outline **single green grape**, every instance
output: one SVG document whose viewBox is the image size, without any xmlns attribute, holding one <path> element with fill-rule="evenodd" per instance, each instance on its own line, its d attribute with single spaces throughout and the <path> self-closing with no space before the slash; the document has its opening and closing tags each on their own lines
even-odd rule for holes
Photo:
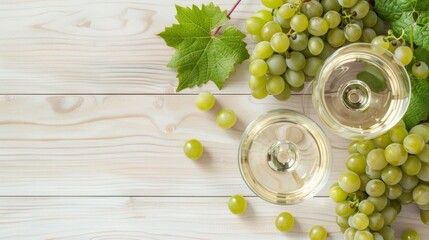
<svg viewBox="0 0 429 240">
<path fill-rule="evenodd" d="M 379 211 L 378 212 L 385 208 L 387 206 L 388 200 L 386 196 L 384 195 L 383 195 L 379 197 L 374 197 L 370 196 L 366 199 L 370 201 L 374 204 L 375 208 L 375 211 Z"/>
<path fill-rule="evenodd" d="M 308 25 L 308 17 L 303 14 L 299 13 L 295 15 L 291 18 L 291 20 L 290 24 L 292 29 L 296 32 L 302 32 L 307 29 Z"/>
<path fill-rule="evenodd" d="M 336 218 L 336 222 L 339 227 L 342 228 L 348 228 L 349 226 L 348 221 L 348 217 L 344 217 L 338 216 Z"/>
<path fill-rule="evenodd" d="M 270 41 L 272 36 L 276 33 L 281 32 L 282 32 L 282 28 L 281 28 L 280 24 L 274 21 L 270 21 L 266 23 L 265 24 L 262 28 L 260 33 L 263 40 L 268 41 Z"/>
<path fill-rule="evenodd" d="M 385 190 L 387 198 L 391 200 L 397 199 L 401 196 L 402 192 L 402 188 L 401 185 L 397 184 L 393 185 L 387 185 Z"/>
<path fill-rule="evenodd" d="M 328 23 L 324 18 L 320 17 L 312 17 L 309 22 L 308 25 L 308 32 L 314 36 L 320 36 L 324 35 L 328 32 L 329 28 L 329 24 Z"/>
<path fill-rule="evenodd" d="M 371 169 L 376 170 L 381 170 L 385 168 L 388 164 L 388 163 L 385 157 L 385 150 L 381 149 L 373 149 L 367 154 L 366 158 L 366 162 Z"/>
<path fill-rule="evenodd" d="M 403 172 L 402 177 L 399 183 L 399 184 L 402 188 L 404 192 L 405 191 L 409 192 L 413 190 L 419 183 L 419 180 L 417 176 L 411 176 L 404 173 Z"/>
<path fill-rule="evenodd" d="M 327 40 L 330 45 L 335 48 L 342 46 L 345 42 L 346 40 L 345 35 L 343 30 L 338 28 L 333 28 L 335 29 L 331 29 L 328 31 Z"/>
<path fill-rule="evenodd" d="M 273 54 L 271 57 L 266 60 L 266 62 L 268 66 L 268 72 L 274 75 L 281 75 L 286 71 L 287 67 L 285 59 L 281 54 Z"/>
<path fill-rule="evenodd" d="M 341 16 L 339 12 L 335 11 L 329 11 L 325 13 L 323 17 L 328 23 L 330 29 L 336 28 L 341 22 Z"/>
<path fill-rule="evenodd" d="M 294 33 L 289 36 L 290 41 L 290 48 L 293 50 L 298 51 L 302 51 L 306 49 L 308 45 L 308 37 L 306 33 Z"/>
<path fill-rule="evenodd" d="M 411 154 L 420 154 L 423 150 L 425 146 L 425 142 L 423 138 L 420 135 L 416 134 L 410 134 L 405 137 L 403 142 L 403 146 L 406 151 Z"/>
<path fill-rule="evenodd" d="M 348 193 L 343 190 L 339 185 L 335 185 L 331 187 L 329 191 L 329 195 L 332 200 L 337 203 L 345 201 L 348 196 Z"/>
<path fill-rule="evenodd" d="M 374 212 L 368 216 L 369 221 L 368 228 L 373 231 L 377 231 L 381 229 L 384 225 L 384 218 L 382 214 L 378 212 Z"/>
<path fill-rule="evenodd" d="M 265 88 L 267 87 L 259 89 L 253 90 L 251 91 L 251 95 L 256 99 L 262 99 L 266 98 L 269 94 L 268 90 Z"/>
<path fill-rule="evenodd" d="M 422 162 L 429 163 L 429 144 L 425 144 L 425 147 L 424 148 L 417 156 Z"/>
<path fill-rule="evenodd" d="M 369 220 L 367 215 L 364 214 L 359 212 L 359 213 L 354 214 L 352 218 L 353 225 L 354 225 L 356 229 L 361 230 L 365 229 L 367 228 L 369 224 Z"/>
<path fill-rule="evenodd" d="M 386 161 L 392 165 L 397 166 L 399 166 L 405 163 L 408 158 L 408 154 L 402 144 L 398 143 L 393 143 L 389 145 L 388 145 L 385 150 L 384 152 Z"/>
<path fill-rule="evenodd" d="M 372 232 L 373 236 L 373 240 L 384 240 L 383 236 L 379 233 L 377 232 Z"/>
<path fill-rule="evenodd" d="M 374 212 L 375 207 L 373 203 L 366 199 L 361 201 L 360 200 L 358 208 L 359 212 L 360 212 L 368 216 Z"/>
<path fill-rule="evenodd" d="M 248 80 L 248 85 L 251 90 L 257 90 L 262 88 L 266 88 L 267 82 L 267 80 L 265 76 L 257 77 L 251 75 L 249 81 Z"/>
<path fill-rule="evenodd" d="M 266 22 L 273 21 L 273 17 L 272 12 L 265 9 L 261 9 L 256 12 L 254 16 L 262 19 Z"/>
<path fill-rule="evenodd" d="M 356 233 L 354 237 L 354 240 L 374 240 L 373 236 L 371 232 L 367 230 L 359 230 L 357 231 L 356 232 Z"/>
<path fill-rule="evenodd" d="M 288 212 L 281 212 L 277 217 L 275 221 L 275 225 L 278 230 L 282 232 L 286 232 L 290 230 L 294 225 L 294 217 Z"/>
<path fill-rule="evenodd" d="M 361 19 L 365 17 L 368 13 L 370 8 L 370 6 L 368 2 L 364 0 L 358 0 L 357 2 L 350 10 L 354 19 Z"/>
<path fill-rule="evenodd" d="M 394 55 L 397 59 L 401 61 L 404 66 L 406 66 L 412 61 L 413 57 L 413 52 L 411 48 L 407 46 L 400 46 L 395 50 Z"/>
<path fill-rule="evenodd" d="M 385 133 L 385 134 L 379 136 L 373 139 L 374 144 L 375 142 L 376 147 L 384 149 L 390 144 L 392 143 L 389 133 Z"/>
<path fill-rule="evenodd" d="M 357 143 L 357 149 L 359 153 L 365 156 L 367 156 L 368 153 L 374 149 L 375 149 L 375 145 L 373 141 L 371 140 L 364 140 L 366 141 L 361 141 Z"/>
<path fill-rule="evenodd" d="M 372 39 L 376 37 L 376 34 L 374 30 L 370 28 L 366 27 L 362 30 L 362 34 L 360 40 L 362 42 L 371 43 Z"/>
<path fill-rule="evenodd" d="M 229 109 L 221 109 L 217 115 L 216 119 L 217 123 L 221 128 L 228 129 L 234 126 L 237 120 L 237 118 L 235 112 Z"/>
<path fill-rule="evenodd" d="M 402 178 L 402 174 L 403 175 L 400 167 L 391 165 L 387 165 L 382 171 L 381 177 L 384 182 L 389 185 L 394 185 L 398 183 L 399 183 Z"/>
<path fill-rule="evenodd" d="M 373 179 L 369 181 L 366 186 L 366 191 L 369 196 L 378 197 L 384 194 L 386 188 L 384 182 L 378 179 Z"/>
<path fill-rule="evenodd" d="M 265 22 L 263 19 L 253 16 L 246 20 L 245 27 L 248 33 L 254 35 L 259 35 L 263 26 L 264 26 Z"/>
<path fill-rule="evenodd" d="M 268 81 L 267 86 L 267 88 L 268 92 L 273 95 L 277 95 L 280 94 L 284 90 L 285 86 L 286 85 L 284 80 L 281 76 L 277 76 L 273 75 L 273 77 L 272 75 Z"/>
<path fill-rule="evenodd" d="M 284 101 L 286 100 L 290 97 L 291 93 L 291 90 L 289 85 L 287 84 L 285 84 L 283 91 L 279 94 L 273 96 L 278 100 L 280 101 Z"/>
<path fill-rule="evenodd" d="M 249 66 L 249 70 L 250 74 L 257 77 L 261 77 L 265 74 L 267 73 L 268 67 L 267 63 L 264 60 L 260 59 L 256 59 L 251 62 Z"/>
<path fill-rule="evenodd" d="M 306 15 L 308 19 L 310 19 L 314 17 L 318 17 L 322 16 L 323 12 L 323 7 L 319 1 L 313 0 L 309 0 L 311 1 L 306 1 L 302 3 L 301 10 L 302 13 Z"/>
<path fill-rule="evenodd" d="M 429 127 L 425 125 L 421 124 L 414 126 L 409 132 L 409 134 L 415 134 L 420 135 L 423 139 L 425 143 L 428 143 L 429 141 Z"/>
<path fill-rule="evenodd" d="M 247 203 L 245 199 L 242 195 L 236 194 L 231 197 L 228 202 L 228 207 L 231 212 L 232 213 L 238 215 L 245 213 L 245 212 L 247 208 Z"/>
<path fill-rule="evenodd" d="M 377 20 L 376 24 L 371 28 L 378 34 L 376 35 L 382 35 L 386 33 L 385 28 L 385 23 L 381 18 L 377 16 Z"/>
<path fill-rule="evenodd" d="M 294 71 L 299 71 L 303 69 L 306 63 L 305 58 L 305 57 L 301 52 L 293 51 L 286 55 L 286 63 L 288 68 Z"/>
<path fill-rule="evenodd" d="M 255 53 L 256 58 L 260 59 L 264 59 L 268 58 L 272 56 L 274 51 L 272 47 L 271 46 L 270 42 L 266 41 L 260 41 L 255 47 L 254 53 Z"/>
<path fill-rule="evenodd" d="M 381 179 L 381 170 L 376 170 L 372 169 L 369 165 L 367 165 L 365 173 L 370 179 Z"/>
<path fill-rule="evenodd" d="M 312 55 L 319 55 L 323 50 L 324 46 L 324 42 L 322 38 L 313 36 L 308 41 L 308 49 Z"/>
<path fill-rule="evenodd" d="M 359 176 L 356 173 L 349 171 L 345 172 L 342 172 L 339 177 L 338 180 L 339 185 L 345 192 L 352 193 L 357 191 L 360 187 L 360 180 Z"/>
<path fill-rule="evenodd" d="M 360 141 L 351 141 L 349 144 L 347 149 L 348 153 L 352 154 L 355 153 L 359 153 L 357 149 L 357 143 Z"/>
<path fill-rule="evenodd" d="M 309 236 L 311 240 L 325 240 L 327 237 L 327 232 L 325 228 L 323 226 L 319 225 L 316 225 L 312 227 L 309 232 Z"/>
<path fill-rule="evenodd" d="M 417 61 L 417 62 L 413 64 L 412 69 L 412 74 L 418 79 L 419 79 L 423 80 L 428 78 L 429 74 L 429 69 L 428 65 L 424 62 L 420 61 Z"/>
<path fill-rule="evenodd" d="M 357 153 L 349 155 L 349 156 L 346 160 L 346 165 L 347 169 L 354 172 L 359 175 L 365 173 L 367 163 L 364 155 Z"/>
<path fill-rule="evenodd" d="M 419 234 L 414 230 L 410 229 L 409 229 L 405 231 L 402 236 L 402 240 L 420 240 Z"/>
<path fill-rule="evenodd" d="M 211 109 L 214 105 L 216 100 L 212 93 L 208 92 L 203 92 L 199 94 L 195 100 L 195 104 L 198 109 L 202 111 L 207 111 Z"/>
<path fill-rule="evenodd" d="M 347 217 L 351 215 L 355 212 L 356 207 L 354 207 L 353 203 L 350 201 L 345 201 L 338 203 L 335 210 L 337 215 L 343 217 Z"/>
<path fill-rule="evenodd" d="M 363 18 L 362 19 L 364 26 L 370 28 L 376 25 L 377 21 L 377 15 L 373 10 L 369 10 L 366 16 Z"/>
<path fill-rule="evenodd" d="M 359 40 L 362 34 L 362 29 L 358 24 L 354 23 L 350 23 L 346 25 L 344 29 L 344 34 L 346 39 L 351 42 L 354 42 Z"/>
<path fill-rule="evenodd" d="M 291 19 L 285 19 L 279 16 L 278 10 L 274 18 L 276 22 L 280 24 L 284 29 L 290 29 L 290 23 Z"/>
<path fill-rule="evenodd" d="M 284 19 L 289 19 L 295 15 L 297 9 L 290 3 L 284 3 L 279 9 L 277 13 L 278 13 L 278 16 Z"/>
<path fill-rule="evenodd" d="M 271 38 L 270 43 L 273 50 L 278 53 L 283 53 L 287 51 L 289 47 L 290 44 L 288 36 L 284 33 L 282 32 L 278 32 L 271 36 Z"/>
<path fill-rule="evenodd" d="M 386 36 L 380 35 L 382 36 L 378 36 L 374 38 L 371 42 L 371 44 L 373 44 L 377 46 L 379 46 L 387 50 L 388 48 L 389 50 L 390 43 L 386 38 Z M 385 52 L 381 52 L 379 53 L 383 53 Z M 378 53 L 378 48 L 377 51 Z"/>
<path fill-rule="evenodd" d="M 286 82 L 291 86 L 297 88 L 301 87 L 304 83 L 305 79 L 305 75 L 304 75 L 303 71 L 294 71 L 290 69 L 287 69 L 284 75 Z"/>
<path fill-rule="evenodd" d="M 193 139 L 186 141 L 183 147 L 184 152 L 186 156 L 187 157 L 192 160 L 196 160 L 200 158 L 202 156 L 203 152 L 203 147 L 199 140 Z"/>
<path fill-rule="evenodd" d="M 424 184 L 420 184 L 416 186 L 413 191 L 413 200 L 419 205 L 425 205 L 429 203 L 429 185 Z"/>
<path fill-rule="evenodd" d="M 367 175 L 366 174 L 366 170 L 364 174 L 360 174 L 359 176 L 361 183 L 361 185 L 359 189 L 361 191 L 365 191 L 366 184 L 372 179 Z M 381 172 L 380 175 L 381 177 Z"/>
</svg>

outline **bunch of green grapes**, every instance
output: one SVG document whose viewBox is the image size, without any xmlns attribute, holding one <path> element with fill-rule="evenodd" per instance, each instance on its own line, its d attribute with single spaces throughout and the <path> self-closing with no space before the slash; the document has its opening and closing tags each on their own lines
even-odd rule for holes
<svg viewBox="0 0 429 240">
<path fill-rule="evenodd" d="M 384 23 L 377 15 L 370 4 L 365 0 L 262 0 L 262 4 L 271 10 L 260 10 L 253 16 L 247 19 L 245 26 L 247 31 L 257 43 L 251 56 L 249 70 L 251 74 L 248 84 L 253 96 L 258 99 L 264 98 L 271 94 L 279 100 L 284 100 L 288 99 L 292 91 L 299 91 L 303 89 L 305 80 L 310 80 L 314 77 L 326 58 L 330 56 L 336 49 L 346 44 L 359 41 L 369 43 L 378 35 L 385 34 Z M 385 41 L 390 43 L 390 39 Z"/>
<path fill-rule="evenodd" d="M 336 221 L 344 233 L 344 239 L 383 239 L 387 240 L 394 239 L 394 231 L 391 225 L 400 213 L 402 205 L 416 203 L 420 211 L 420 216 L 423 223 L 429 225 L 429 125 L 420 124 L 407 131 L 405 124 L 401 121 L 387 133 L 371 140 L 361 141 L 355 141 L 350 144 L 348 150 L 350 154 L 346 161 L 348 171 L 341 173 L 337 183 L 332 186 L 329 193 L 331 199 L 337 202 L 336 210 L 337 216 Z"/>
</svg>

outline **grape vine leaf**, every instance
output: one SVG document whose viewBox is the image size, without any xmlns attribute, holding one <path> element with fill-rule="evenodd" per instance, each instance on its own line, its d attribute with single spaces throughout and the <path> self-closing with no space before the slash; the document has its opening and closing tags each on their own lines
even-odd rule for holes
<svg viewBox="0 0 429 240">
<path fill-rule="evenodd" d="M 416 79 L 410 74 L 412 86 L 412 90 L 411 95 L 410 104 L 405 115 L 404 115 L 403 119 L 408 129 L 409 129 L 423 121 L 427 120 L 429 116 L 429 107 L 428 103 L 429 95 L 429 79 L 424 80 L 420 80 Z"/>
<path fill-rule="evenodd" d="M 405 34 L 404 39 L 408 42 L 410 42 L 410 34 L 412 34 L 413 42 L 417 45 L 429 51 L 429 4 L 428 0 L 375 0 L 375 8 L 380 17 L 390 22 L 391 28 L 397 36 L 401 35 L 403 30 Z"/>
<path fill-rule="evenodd" d="M 228 18 L 226 11 L 221 11 L 219 7 L 211 3 L 200 8 L 194 5 L 191 7 L 183 7 L 176 5 L 177 14 L 176 18 L 180 24 L 174 24 L 170 27 L 166 27 L 164 32 L 157 34 L 164 39 L 167 45 L 176 49 L 176 51 L 167 66 L 177 69 L 179 82 L 176 91 L 180 91 L 184 89 L 202 85 L 212 80 L 220 90 L 228 77 L 233 70 L 236 63 L 241 63 L 249 57 L 248 51 L 246 49 L 246 44 L 242 39 L 246 36 L 237 27 L 233 26 L 227 27 L 220 36 L 212 34 L 213 30 L 220 26 L 224 25 Z"/>
</svg>

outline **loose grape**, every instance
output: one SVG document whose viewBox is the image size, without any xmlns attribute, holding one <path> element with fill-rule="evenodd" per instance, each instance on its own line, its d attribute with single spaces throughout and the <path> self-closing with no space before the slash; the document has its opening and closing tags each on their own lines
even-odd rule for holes
<svg viewBox="0 0 429 240">
<path fill-rule="evenodd" d="M 393 143 L 386 147 L 386 148 L 384 152 L 385 154 L 385 158 L 387 161 L 389 163 L 395 166 L 399 166 L 405 163 L 408 158 L 408 154 L 404 148 L 402 144 L 398 143 Z"/>
<path fill-rule="evenodd" d="M 275 225 L 278 230 L 282 232 L 286 232 L 290 230 L 294 225 L 294 218 L 290 213 L 286 212 L 281 212 L 277 217 L 275 221 Z"/>
<path fill-rule="evenodd" d="M 280 76 L 278 76 L 272 75 L 268 81 L 267 86 L 267 91 L 273 95 L 277 95 L 281 93 L 284 89 L 285 87 L 285 83 L 284 79 Z"/>
<path fill-rule="evenodd" d="M 247 203 L 244 197 L 241 195 L 235 194 L 237 195 L 234 195 L 230 198 L 228 203 L 228 207 L 231 212 L 232 213 L 238 215 L 242 214 L 246 211 L 247 207 Z"/>
<path fill-rule="evenodd" d="M 291 19 L 290 25 L 291 23 L 291 28 L 296 32 L 302 32 L 307 29 L 308 25 L 308 18 L 303 14 L 297 13 L 299 14 L 294 15 Z"/>
<path fill-rule="evenodd" d="M 207 111 L 211 109 L 214 105 L 216 100 L 212 93 L 208 92 L 202 92 L 204 93 L 200 93 L 195 100 L 196 107 L 200 110 L 203 111 Z"/>
<path fill-rule="evenodd" d="M 323 42 L 322 38 L 313 36 L 313 37 L 310 38 L 308 42 L 308 49 L 312 55 L 319 55 L 322 51 L 324 47 L 324 40 Z"/>
<path fill-rule="evenodd" d="M 292 51 L 286 55 L 286 63 L 288 68 L 295 71 L 299 71 L 303 69 L 306 63 L 305 58 L 305 56 L 301 53 L 296 51 Z"/>
<path fill-rule="evenodd" d="M 341 188 L 346 192 L 351 193 L 356 191 L 359 190 L 360 186 L 360 180 L 359 176 L 355 173 L 350 171 L 346 172 L 342 172 L 339 177 L 338 182 Z"/>
<path fill-rule="evenodd" d="M 401 61 L 404 66 L 406 66 L 410 63 L 413 58 L 413 52 L 410 47 L 406 46 L 400 46 L 395 50 L 394 55 L 397 59 Z"/>
<path fill-rule="evenodd" d="M 286 71 L 287 67 L 285 59 L 282 55 L 278 54 L 273 54 L 271 57 L 266 60 L 266 62 L 268 66 L 268 70 L 271 74 L 276 75 L 280 75 L 284 73 Z"/>
<path fill-rule="evenodd" d="M 406 136 L 403 142 L 403 146 L 406 151 L 411 154 L 420 154 L 423 150 L 425 146 L 425 142 L 423 138 L 419 135 L 415 134 L 408 134 L 410 135 Z"/>
<path fill-rule="evenodd" d="M 424 62 L 420 61 L 417 61 L 412 67 L 412 74 L 418 79 L 419 79 L 423 80 L 428 78 L 429 74 L 429 69 L 428 65 Z"/>
<path fill-rule="evenodd" d="M 277 15 L 284 19 L 289 19 L 294 16 L 296 12 L 296 8 L 290 3 L 284 3 L 279 9 L 277 13 L 279 14 Z"/>
<path fill-rule="evenodd" d="M 262 39 L 266 41 L 270 41 L 272 36 L 276 33 L 281 32 L 282 32 L 282 28 L 281 27 L 277 22 L 273 21 L 270 21 L 266 23 L 265 24 L 261 30 L 261 35 Z"/>
<path fill-rule="evenodd" d="M 264 60 L 260 59 L 255 59 L 257 60 L 252 61 L 249 66 L 249 71 L 251 75 L 258 77 L 262 77 L 266 73 L 268 69 L 268 65 L 267 64 Z"/>
<path fill-rule="evenodd" d="M 275 52 L 282 53 L 286 52 L 286 51 L 289 47 L 290 44 L 288 36 L 285 33 L 281 32 L 277 32 L 279 33 L 275 33 L 271 38 L 270 43 L 272 48 Z"/>
<path fill-rule="evenodd" d="M 273 49 L 271 46 L 270 42 L 266 41 L 261 41 L 263 42 L 259 42 L 255 47 L 255 49 L 254 51 L 256 55 L 256 58 L 260 59 L 264 59 L 268 58 L 273 55 Z"/>
<path fill-rule="evenodd" d="M 245 27 L 248 33 L 254 35 L 259 35 L 263 26 L 264 26 L 265 22 L 263 19 L 253 16 L 246 20 Z"/>
<path fill-rule="evenodd" d="M 319 225 L 316 225 L 312 227 L 309 232 L 309 236 L 311 240 L 325 240 L 327 237 L 327 232 L 325 228 L 323 226 Z"/>
<path fill-rule="evenodd" d="M 221 109 L 217 115 L 216 119 L 217 123 L 221 128 L 228 129 L 234 126 L 237 120 L 235 112 L 229 109 Z"/>
<path fill-rule="evenodd" d="M 196 160 L 200 158 L 202 156 L 203 152 L 203 147 L 199 140 L 193 139 L 186 141 L 183 147 L 184 152 L 187 157 L 192 160 Z"/>
<path fill-rule="evenodd" d="M 409 229 L 404 232 L 402 236 L 402 240 L 420 240 L 420 238 L 417 232 L 414 230 Z"/>
<path fill-rule="evenodd" d="M 248 82 L 248 85 L 251 90 L 257 90 L 262 88 L 266 88 L 267 82 L 267 80 L 265 76 L 260 77 L 256 77 L 251 75 L 251 76 Z"/>
</svg>

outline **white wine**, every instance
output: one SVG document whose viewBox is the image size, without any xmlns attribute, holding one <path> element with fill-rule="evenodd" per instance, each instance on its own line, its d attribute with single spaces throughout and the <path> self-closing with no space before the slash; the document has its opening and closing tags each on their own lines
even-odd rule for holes
<svg viewBox="0 0 429 240">
<path fill-rule="evenodd" d="M 322 121 L 338 134 L 349 139 L 370 139 L 380 135 L 395 125 L 404 115 L 408 107 L 410 99 L 410 82 L 407 72 L 401 63 L 396 60 L 390 52 L 374 45 L 363 43 L 358 43 L 349 45 L 338 50 L 327 60 L 317 75 L 313 84 L 313 102 Z"/>
</svg>

